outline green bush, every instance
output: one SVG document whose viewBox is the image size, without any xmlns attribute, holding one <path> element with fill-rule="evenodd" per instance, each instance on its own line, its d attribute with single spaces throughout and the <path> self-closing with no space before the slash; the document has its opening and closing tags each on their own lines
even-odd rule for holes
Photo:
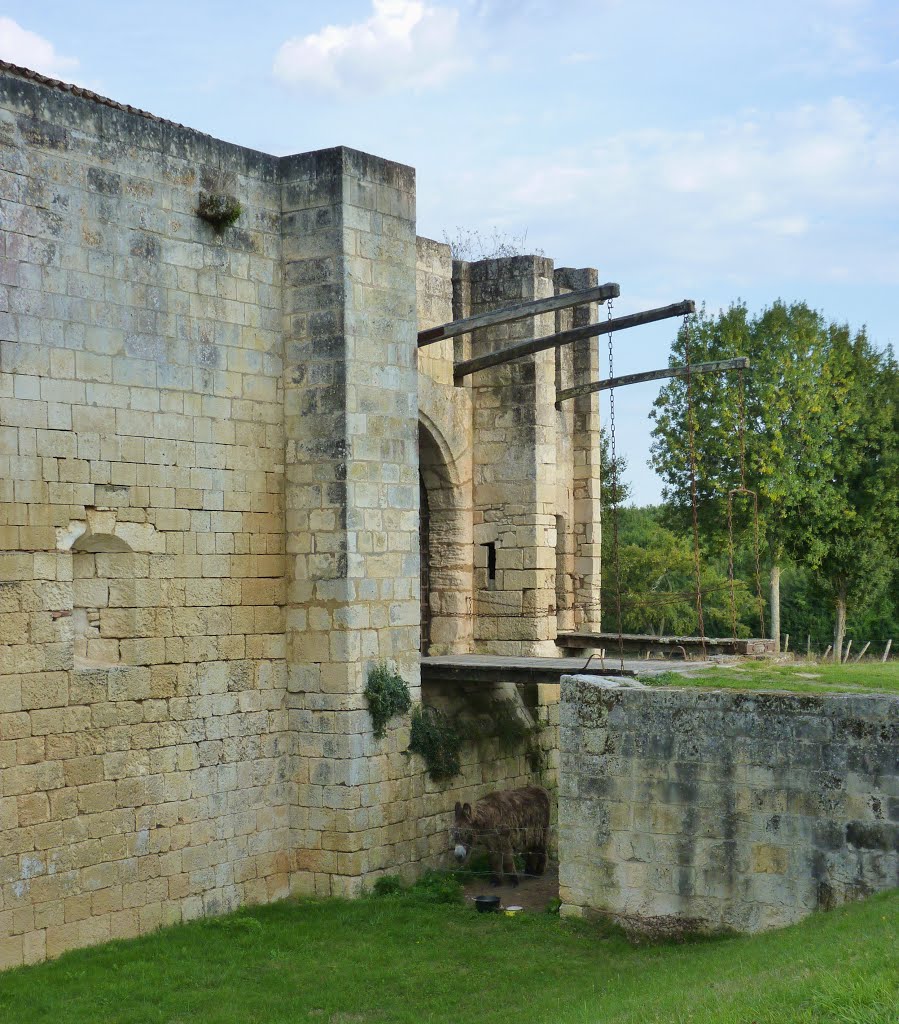
<svg viewBox="0 0 899 1024">
<path fill-rule="evenodd" d="M 408 686 L 401 676 L 381 662 L 369 671 L 367 683 L 364 693 L 372 720 L 375 738 L 383 738 L 386 733 L 386 724 L 392 718 L 408 711 L 411 705 L 411 698 Z"/>
<path fill-rule="evenodd" d="M 221 193 L 211 193 L 203 192 L 196 212 L 199 217 L 209 223 L 218 233 L 222 233 L 225 229 L 235 223 L 242 213 L 242 207 L 239 201 L 233 196 Z"/>
<path fill-rule="evenodd" d="M 434 871 L 427 871 L 414 885 L 411 891 L 414 896 L 426 902 L 441 903 L 460 903 L 463 898 L 463 888 L 460 882 L 451 874 Z"/>
<path fill-rule="evenodd" d="M 421 704 L 412 709 L 409 752 L 419 754 L 425 761 L 429 777 L 436 782 L 447 781 L 461 772 L 460 755 L 463 739 L 458 728 L 441 710 L 430 705 Z"/>
<path fill-rule="evenodd" d="M 400 875 L 385 875 L 378 878 L 372 888 L 372 894 L 378 897 L 391 896 L 401 892 L 403 888 Z"/>
</svg>

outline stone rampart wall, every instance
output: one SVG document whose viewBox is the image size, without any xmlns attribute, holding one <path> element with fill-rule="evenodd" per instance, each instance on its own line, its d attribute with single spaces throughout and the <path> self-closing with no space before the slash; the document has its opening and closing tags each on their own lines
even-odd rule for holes
<svg viewBox="0 0 899 1024">
<path fill-rule="evenodd" d="M 631 927 L 664 933 L 683 929 L 756 931 L 793 923 L 811 912 L 899 885 L 899 697 L 883 695 L 808 695 L 679 689 L 606 688 L 582 677 L 563 677 L 560 737 L 560 880 L 564 914 L 599 912 L 615 915 Z"/>
<path fill-rule="evenodd" d="M 284 661 L 284 524 L 280 189 L 274 159 L 13 77 L 0 77 L 0 193 L 3 209 L 0 334 L 0 967 L 38 959 L 70 948 L 288 892 L 287 807 L 291 800 Z M 222 237 L 195 215 L 201 188 L 216 176 L 244 206 L 239 224 Z"/>
</svg>

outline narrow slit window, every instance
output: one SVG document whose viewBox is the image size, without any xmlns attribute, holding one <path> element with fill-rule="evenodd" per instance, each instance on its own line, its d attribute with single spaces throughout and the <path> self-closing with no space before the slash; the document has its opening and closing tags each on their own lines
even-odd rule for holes
<svg viewBox="0 0 899 1024">
<path fill-rule="evenodd" d="M 496 548 L 497 546 L 495 541 L 491 541 L 481 545 L 486 548 L 487 558 L 487 564 L 488 580 L 496 580 L 496 574 L 497 563 Z"/>
</svg>

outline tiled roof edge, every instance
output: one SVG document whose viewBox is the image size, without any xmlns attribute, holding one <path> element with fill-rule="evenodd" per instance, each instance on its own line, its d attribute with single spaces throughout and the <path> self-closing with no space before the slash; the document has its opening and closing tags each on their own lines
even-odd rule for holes
<svg viewBox="0 0 899 1024">
<path fill-rule="evenodd" d="M 115 101 L 85 88 L 53 78 L 32 70 L 0 59 L 0 72 L 35 82 L 41 85 L 61 91 L 134 115 L 201 135 L 206 135 L 179 123 L 163 118 L 141 109 Z"/>
</svg>

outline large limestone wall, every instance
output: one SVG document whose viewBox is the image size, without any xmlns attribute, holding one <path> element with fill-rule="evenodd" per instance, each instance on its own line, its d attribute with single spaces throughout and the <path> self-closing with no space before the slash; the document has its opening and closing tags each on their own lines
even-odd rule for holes
<svg viewBox="0 0 899 1024">
<path fill-rule="evenodd" d="M 792 923 L 814 911 L 899 885 L 899 697 L 883 695 L 854 696 L 605 687 L 582 677 L 563 677 L 560 735 L 560 876 L 563 913 L 579 915 L 599 911 L 617 916 L 628 926 L 658 932 L 728 928 L 751 932 Z"/>
<path fill-rule="evenodd" d="M 3 211 L 0 345 L 0 967 L 37 959 L 69 948 L 288 892 L 288 807 L 293 800 L 285 691 L 280 189 L 277 160 L 5 74 L 0 79 L 0 194 Z M 238 224 L 220 237 L 194 214 L 202 182 L 213 171 L 221 174 L 245 207 Z"/>
<path fill-rule="evenodd" d="M 556 480 L 555 355 L 549 350 L 477 373 L 472 381 L 474 470 L 473 475 L 475 563 L 475 638 L 477 649 L 490 654 L 555 654 L 556 616 Z M 554 295 L 552 261 L 540 257 L 524 256 L 481 261 L 470 266 L 471 314 Z M 553 333 L 555 316 L 548 314 L 472 332 L 472 355 L 481 355 L 520 341 Z"/>
<path fill-rule="evenodd" d="M 474 641 L 473 522 L 504 535 L 503 586 L 527 621 L 521 628 L 503 604 L 503 626 L 480 631 L 521 651 L 549 645 L 555 628 L 552 358 L 535 361 L 513 372 L 515 390 L 485 391 L 475 412 L 471 385 L 455 386 L 451 362 L 472 347 L 468 337 L 416 354 L 415 328 L 553 290 L 552 266 L 542 258 L 454 265 L 446 245 L 415 239 L 412 169 L 342 148 L 280 159 L 235 147 L 95 97 L 78 95 L 5 66 L 0 71 L 0 190 L 3 224 L 0 282 L 0 967 L 292 891 L 353 894 L 380 873 L 438 862 L 445 851 L 451 803 L 533 778 L 522 758 L 471 751 L 455 787 L 437 792 L 408 748 L 408 723 L 398 719 L 383 740 L 374 739 L 362 692 L 371 666 L 387 660 L 419 694 L 418 453 L 432 505 L 432 652 L 467 652 Z M 212 187 L 236 194 L 243 208 L 238 223 L 219 234 L 195 215 L 201 190 Z M 473 460 L 479 434 L 500 460 L 481 459 L 479 505 L 475 511 Z M 551 746 L 555 700 L 539 702 Z M 566 481 L 577 463 L 576 443 L 566 444 Z M 577 495 L 566 483 L 566 508 Z"/>
</svg>

